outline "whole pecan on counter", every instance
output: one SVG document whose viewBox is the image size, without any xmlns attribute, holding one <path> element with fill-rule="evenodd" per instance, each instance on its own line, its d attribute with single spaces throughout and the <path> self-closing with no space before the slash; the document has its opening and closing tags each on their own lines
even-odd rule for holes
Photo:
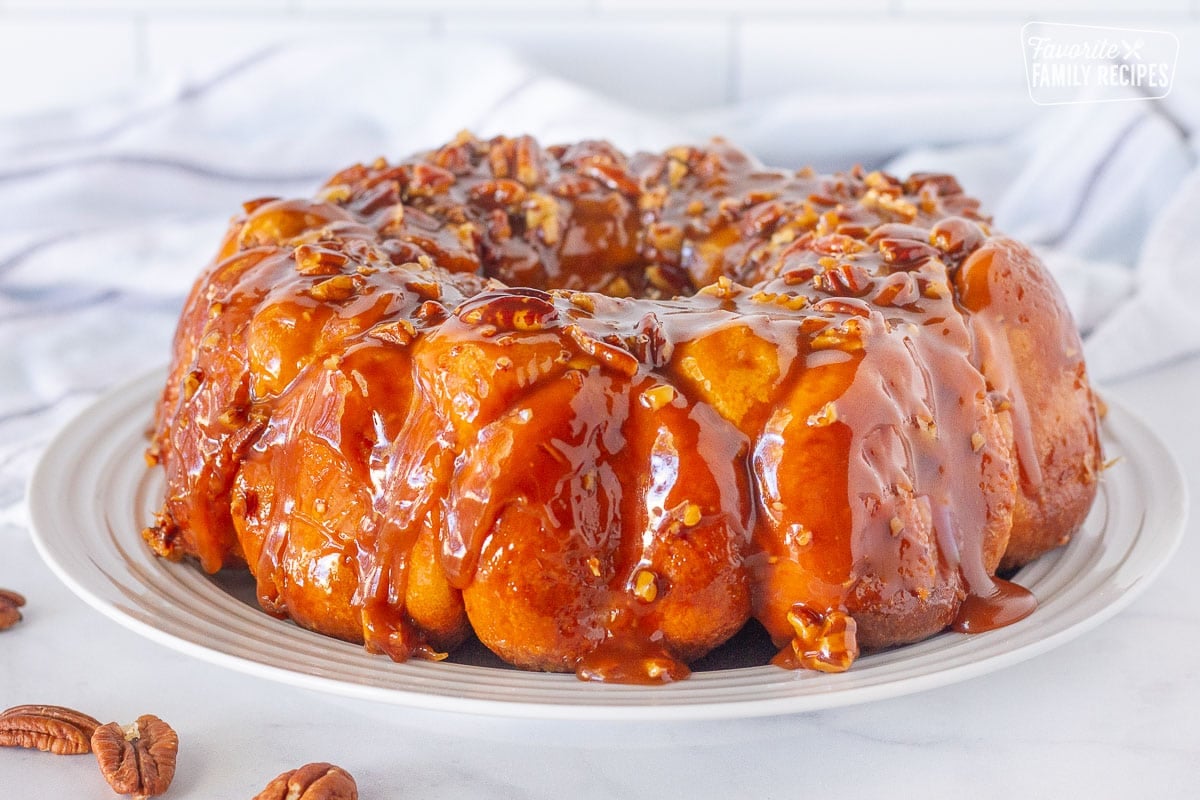
<svg viewBox="0 0 1200 800">
<path fill-rule="evenodd" d="M 19 705 L 0 712 L 0 746 L 12 746 L 32 748 L 60 755 L 75 755 L 88 753 L 91 749 L 90 740 L 101 723 L 93 717 L 65 707 L 44 705 Z"/>
<path fill-rule="evenodd" d="M 98 727 L 92 737 L 91 744 L 102 773 L 114 791 L 120 794 L 131 795 L 137 800 L 164 794 L 174 777 L 179 743 L 177 734 L 169 725 L 154 715 L 142 715 L 134 723 L 123 727 L 114 722 Z"/>
<path fill-rule="evenodd" d="M 26 604 L 25 598 L 18 593 L 10 590 L 0 589 L 0 632 L 10 628 L 22 619 L 19 608 Z"/>
<path fill-rule="evenodd" d="M 342 768 L 328 763 L 320 762 L 305 765 L 297 769 L 282 773 L 270 782 L 253 800 L 358 800 L 358 790 L 354 778 Z"/>
</svg>

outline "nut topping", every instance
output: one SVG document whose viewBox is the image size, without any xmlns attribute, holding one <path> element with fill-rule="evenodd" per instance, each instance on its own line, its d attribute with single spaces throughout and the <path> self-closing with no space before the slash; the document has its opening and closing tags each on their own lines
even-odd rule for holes
<svg viewBox="0 0 1200 800">
<path fill-rule="evenodd" d="M 643 391 L 639 398 L 641 404 L 654 412 L 669 404 L 675 400 L 677 394 L 675 389 L 668 384 L 657 384 Z"/>
<path fill-rule="evenodd" d="M 526 228 L 531 231 L 540 231 L 542 240 L 547 246 L 552 246 L 558 243 L 561 230 L 558 205 L 552 197 L 539 193 L 532 193 L 524 204 L 526 210 L 525 214 Z"/>
<path fill-rule="evenodd" d="M 323 762 L 308 764 L 297 769 L 282 773 L 270 782 L 253 800 L 357 800 L 358 792 L 355 780 L 348 772 L 338 766 Z"/>
<path fill-rule="evenodd" d="M 611 368 L 615 371 L 628 377 L 634 376 L 637 372 L 639 363 L 633 355 L 620 347 L 592 336 L 578 325 L 571 324 L 565 327 L 565 331 L 577 345 L 583 353 L 594 358 L 604 366 Z"/>
<path fill-rule="evenodd" d="M 355 294 L 356 284 L 354 277 L 347 275 L 335 275 L 310 287 L 308 293 L 315 299 L 321 301 L 340 301 L 347 300 Z"/>
<path fill-rule="evenodd" d="M 849 614 L 835 609 L 819 612 L 801 603 L 796 603 L 786 617 L 795 634 L 790 646 L 790 655 L 798 666 L 824 672 L 844 672 L 858 656 L 859 650 L 856 638 L 857 623 Z"/>
<path fill-rule="evenodd" d="M 649 570 L 641 569 L 636 574 L 634 578 L 633 593 L 640 600 L 645 603 L 651 603 L 657 598 L 658 592 L 658 587 L 655 574 Z"/>
<path fill-rule="evenodd" d="M 60 755 L 77 755 L 89 752 L 91 737 L 100 725 L 99 721 L 83 713 L 64 707 L 40 705 L 20 705 L 0 713 L 0 746 L 14 746 L 35 749 Z"/>
<path fill-rule="evenodd" d="M 0 589 L 0 632 L 9 629 L 22 619 L 19 608 L 24 606 L 26 602 L 23 596 L 10 590 Z"/>
<path fill-rule="evenodd" d="M 293 254 L 297 269 L 301 274 L 313 276 L 338 274 L 341 269 L 349 262 L 350 258 L 344 253 L 334 249 L 306 243 L 296 247 Z"/>
<path fill-rule="evenodd" d="M 172 728 L 156 716 L 143 714 L 131 725 L 123 727 L 114 722 L 97 728 L 91 739 L 91 744 L 104 777 L 116 793 L 133 796 L 135 800 L 163 794 L 169 786 L 175 774 L 178 745 L 178 736 Z"/>
</svg>

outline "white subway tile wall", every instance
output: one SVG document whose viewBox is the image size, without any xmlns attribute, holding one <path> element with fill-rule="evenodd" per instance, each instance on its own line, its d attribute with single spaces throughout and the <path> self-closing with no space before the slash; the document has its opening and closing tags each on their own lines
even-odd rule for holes
<svg viewBox="0 0 1200 800">
<path fill-rule="evenodd" d="M 924 89 L 1021 87 L 1025 80 L 1024 64 L 1019 42 L 1020 23 L 979 24 L 890 19 L 858 22 L 852 29 L 838 21 L 745 21 L 738 33 L 739 66 L 735 96 L 752 99 L 792 91 L 822 89 L 833 92 L 893 88 Z"/>
<path fill-rule="evenodd" d="M 240 62 L 258 53 L 294 42 L 309 40 L 338 41 L 356 37 L 375 36 L 403 42 L 412 37 L 433 35 L 434 20 L 417 15 L 324 15 L 248 15 L 232 20 L 208 16 L 182 15 L 148 18 L 144 25 L 145 66 L 148 74 L 159 78 L 177 76 L 187 79 L 199 78 L 224 66 Z"/>
<path fill-rule="evenodd" d="M 730 26 L 723 20 L 641 15 L 636 18 L 613 19 L 603 15 L 579 14 L 523 19 L 493 13 L 448 18 L 442 29 L 445 36 L 489 41 L 511 46 L 545 71 L 599 90 L 611 96 L 641 107 L 675 111 L 719 103 L 728 98 L 732 39 Z"/>
<path fill-rule="evenodd" d="M 103 17 L 81 20 L 71 13 L 26 15 L 0 12 L 0 113 L 49 108 L 73 102 L 86 102 L 89 98 L 113 95 L 132 89 L 143 69 L 140 61 L 141 37 L 139 27 L 134 21 Z"/>
<path fill-rule="evenodd" d="M 811 0 L 195 0 L 0 0 L 0 115 L 47 110 L 124 95 L 149 81 L 198 79 L 267 48 L 306 38 L 354 36 L 366 32 L 387 36 L 484 39 L 512 45 L 534 64 L 606 94 L 643 107 L 668 111 L 716 106 L 793 90 L 819 88 L 832 91 L 872 88 L 1022 88 L 1024 75 L 1018 32 L 1023 21 L 1034 19 L 1172 30 L 1181 36 L 1180 73 L 1200 76 L 1193 54 L 1200 25 L 1200 0 L 846 0 L 834 3 Z"/>
</svg>

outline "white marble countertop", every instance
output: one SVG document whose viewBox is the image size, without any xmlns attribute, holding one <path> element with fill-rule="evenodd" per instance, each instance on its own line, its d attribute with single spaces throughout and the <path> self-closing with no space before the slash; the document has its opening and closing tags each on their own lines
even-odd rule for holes
<svg viewBox="0 0 1200 800">
<path fill-rule="evenodd" d="M 1132 606 L 1099 628 L 1030 661 L 967 682 L 892 700 L 809 714 L 725 722 L 627 723 L 513 721 L 409 710 L 326 696 L 243 675 L 165 649 L 106 619 L 68 591 L 41 562 L 22 523 L 10 521 L 0 527 L 0 585 L 21 591 L 29 599 L 24 621 L 0 636 L 0 707 L 29 702 L 64 704 L 107 719 L 130 720 L 142 713 L 156 713 L 178 729 L 182 741 L 178 775 L 168 798 L 250 798 L 277 772 L 311 761 L 337 762 L 357 776 L 363 798 L 788 797 L 814 790 L 840 797 L 869 796 L 908 785 L 925 797 L 1188 797 L 1200 783 L 1200 612 L 1188 593 L 1200 555 L 1200 522 L 1192 515 L 1182 548 L 1163 574 Z M 1185 471 L 1192 497 L 1200 496 L 1200 432 L 1192 412 L 1200 385 L 1200 358 L 1104 388 L 1140 416 L 1171 446 Z M 111 798 L 90 756 L 67 758 L 11 748 L 0 752 L 0 796 Z"/>
</svg>

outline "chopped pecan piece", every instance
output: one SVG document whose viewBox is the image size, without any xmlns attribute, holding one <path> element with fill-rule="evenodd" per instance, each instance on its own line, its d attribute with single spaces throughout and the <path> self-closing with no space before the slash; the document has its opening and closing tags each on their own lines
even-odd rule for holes
<svg viewBox="0 0 1200 800">
<path fill-rule="evenodd" d="M 345 275 L 335 275 L 310 287 L 308 291 L 312 298 L 322 301 L 344 301 L 354 296 L 358 285 L 353 276 Z"/>
<path fill-rule="evenodd" d="M 859 654 L 856 634 L 857 622 L 848 614 L 834 608 L 821 613 L 798 603 L 793 608 L 787 618 L 795 633 L 788 653 L 786 649 L 784 655 L 789 656 L 800 667 L 826 672 L 844 672 Z"/>
</svg>

